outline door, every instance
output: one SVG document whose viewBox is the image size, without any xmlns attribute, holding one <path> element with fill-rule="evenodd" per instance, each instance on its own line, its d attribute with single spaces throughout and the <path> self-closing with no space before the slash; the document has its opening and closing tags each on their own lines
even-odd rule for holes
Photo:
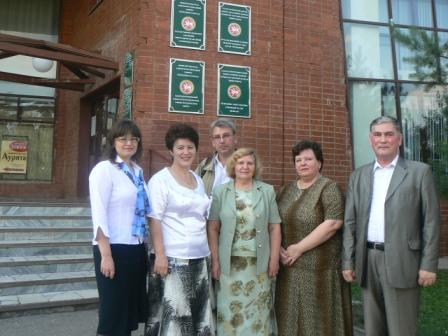
<svg viewBox="0 0 448 336">
<path fill-rule="evenodd" d="M 100 161 L 103 159 L 103 154 L 106 147 L 108 134 L 117 117 L 118 103 L 118 98 L 110 95 L 99 96 L 93 103 L 91 113 L 90 133 L 89 152 L 89 171 Z"/>
</svg>

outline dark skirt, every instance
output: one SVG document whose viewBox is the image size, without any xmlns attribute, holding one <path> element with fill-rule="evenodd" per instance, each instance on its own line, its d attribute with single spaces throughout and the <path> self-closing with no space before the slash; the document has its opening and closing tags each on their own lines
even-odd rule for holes
<svg viewBox="0 0 448 336">
<path fill-rule="evenodd" d="M 115 275 L 113 279 L 107 278 L 100 272 L 101 256 L 98 246 L 94 245 L 93 249 L 96 279 L 99 295 L 99 320 L 97 332 L 99 334 L 111 336 L 129 336 L 132 330 L 138 329 L 138 323 L 146 321 L 148 312 L 148 303 L 146 287 L 147 263 L 147 254 L 144 244 L 137 245 L 115 244 L 111 244 L 111 249 L 115 267 Z"/>
</svg>

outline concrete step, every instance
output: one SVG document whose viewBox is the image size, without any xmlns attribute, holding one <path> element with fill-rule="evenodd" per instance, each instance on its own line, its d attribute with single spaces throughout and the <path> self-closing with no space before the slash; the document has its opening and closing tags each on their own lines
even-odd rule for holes
<svg viewBox="0 0 448 336">
<path fill-rule="evenodd" d="M 49 255 L 62 254 L 87 254 L 92 252 L 92 245 L 90 239 L 64 240 L 43 240 L 24 240 L 0 241 L 0 257 L 17 256 Z"/>
<path fill-rule="evenodd" d="M 9 227 L 39 228 L 48 227 L 87 227 L 92 228 L 92 222 L 90 216 L 1 216 L 0 227 L 4 228 Z"/>
<path fill-rule="evenodd" d="M 0 240 L 8 241 L 21 240 L 66 240 L 73 239 L 77 240 L 82 239 L 92 239 L 93 236 L 92 227 L 67 227 L 69 226 L 55 227 L 48 226 L 42 227 L 27 227 L 21 226 L 19 227 L 9 226 L 7 227 L 0 227 Z"/>
<path fill-rule="evenodd" d="M 68 306 L 78 306 L 92 304 L 98 302 L 98 293 L 96 289 L 87 289 L 83 290 L 77 290 L 68 292 L 64 291 L 57 291 L 45 293 L 29 294 L 16 295 L 0 296 L 0 317 L 10 316 L 18 312 L 26 310 L 39 310 L 47 308 L 52 308 Z"/>
<path fill-rule="evenodd" d="M 18 314 L 28 314 L 28 311 L 47 311 L 71 308 L 77 306 L 95 305 L 97 301 L 97 294 L 92 251 L 92 223 L 88 203 L 34 202 L 9 203 L 0 201 L 0 317 Z"/>
<path fill-rule="evenodd" d="M 92 252 L 88 254 L 52 255 L 44 256 L 0 257 L 0 276 L 24 274 L 60 272 L 85 271 L 90 271 L 94 269 Z"/>
<path fill-rule="evenodd" d="M 47 203 L 49 204 L 36 203 L 25 205 L 10 204 L 0 203 L 0 215 L 5 216 L 90 216 L 91 212 L 87 204 L 75 204 Z"/>
<path fill-rule="evenodd" d="M 95 276 L 94 271 L 80 271 L 76 272 L 54 273 L 45 273 L 27 274 L 4 276 L 0 276 L 0 288 L 2 295 L 16 295 L 57 291 L 68 291 L 86 289 L 95 289 L 96 287 Z"/>
</svg>

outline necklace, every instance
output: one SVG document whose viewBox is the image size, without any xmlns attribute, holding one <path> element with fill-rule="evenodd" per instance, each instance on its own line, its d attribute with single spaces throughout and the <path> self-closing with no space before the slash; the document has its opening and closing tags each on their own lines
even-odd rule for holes
<svg viewBox="0 0 448 336">
<path fill-rule="evenodd" d="M 187 175 L 178 173 L 171 166 L 167 169 L 169 170 L 171 174 L 177 182 L 179 184 L 189 189 L 194 189 L 197 187 L 197 183 L 195 178 L 192 174 L 191 172 L 187 171 Z"/>
</svg>

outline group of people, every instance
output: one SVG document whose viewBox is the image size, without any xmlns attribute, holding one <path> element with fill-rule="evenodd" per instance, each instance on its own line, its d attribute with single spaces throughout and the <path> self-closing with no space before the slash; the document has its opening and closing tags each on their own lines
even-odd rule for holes
<svg viewBox="0 0 448 336">
<path fill-rule="evenodd" d="M 93 249 L 99 297 L 99 322 L 96 334 L 106 336 L 130 336 L 140 322 L 145 323 L 145 336 L 162 335 L 285 335 L 353 335 L 350 283 L 357 279 L 363 290 L 366 335 L 416 335 L 420 286 L 432 285 L 436 279 L 440 215 L 436 189 L 429 165 L 399 158 L 402 137 L 400 125 L 394 118 L 382 116 L 371 122 L 369 138 L 376 157 L 376 162 L 358 169 L 351 175 L 345 202 L 343 193 L 335 182 L 321 174 L 324 161 L 321 144 L 306 140 L 298 142 L 292 149 L 292 159 L 298 178 L 287 184 L 276 194 L 272 186 L 260 180 L 262 165 L 254 148 L 236 148 L 236 127 L 232 120 L 221 118 L 211 123 L 210 132 L 215 153 L 206 158 L 193 170 L 199 143 L 198 133 L 192 126 L 181 123 L 170 126 L 164 140 L 172 158 L 171 165 L 154 174 L 146 185 L 138 161 L 142 152 L 142 136 L 137 126 L 130 120 L 117 121 L 108 137 L 107 160 L 97 163 L 89 177 L 91 206 L 94 230 Z"/>
</svg>

